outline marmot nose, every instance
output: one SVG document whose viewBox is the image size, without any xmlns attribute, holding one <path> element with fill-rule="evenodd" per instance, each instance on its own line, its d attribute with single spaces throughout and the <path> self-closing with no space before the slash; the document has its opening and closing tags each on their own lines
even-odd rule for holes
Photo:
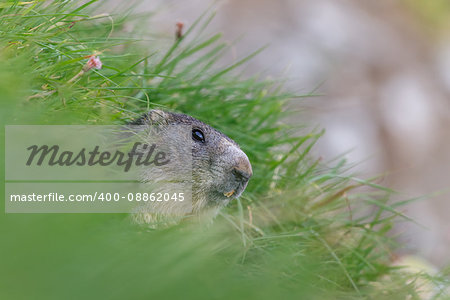
<svg viewBox="0 0 450 300">
<path fill-rule="evenodd" d="M 252 175 L 252 169 L 249 161 L 247 157 L 243 157 L 238 160 L 238 161 L 236 165 L 233 169 L 233 173 L 236 177 L 239 181 L 240 180 L 245 183 L 249 180 Z"/>
</svg>

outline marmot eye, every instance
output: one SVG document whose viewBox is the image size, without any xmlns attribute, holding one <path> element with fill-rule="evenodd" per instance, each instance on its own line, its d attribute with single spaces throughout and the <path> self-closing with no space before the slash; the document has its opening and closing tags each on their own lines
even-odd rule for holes
<svg viewBox="0 0 450 300">
<path fill-rule="evenodd" d="M 197 141 L 199 141 L 203 143 L 205 142 L 205 140 L 204 135 L 202 131 L 198 129 L 193 129 L 192 132 L 192 138 Z"/>
</svg>

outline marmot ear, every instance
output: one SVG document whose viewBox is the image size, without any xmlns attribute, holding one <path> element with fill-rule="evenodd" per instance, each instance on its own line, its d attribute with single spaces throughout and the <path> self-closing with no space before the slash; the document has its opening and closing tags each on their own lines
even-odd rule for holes
<svg viewBox="0 0 450 300">
<path fill-rule="evenodd" d="M 170 114 L 167 113 L 161 110 L 155 109 L 148 112 L 148 118 L 149 124 L 154 125 L 168 125 L 170 120 Z"/>
</svg>

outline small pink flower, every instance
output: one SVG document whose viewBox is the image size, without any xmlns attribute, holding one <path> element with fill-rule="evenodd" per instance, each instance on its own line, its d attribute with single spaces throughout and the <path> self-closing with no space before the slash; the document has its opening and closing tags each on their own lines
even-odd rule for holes
<svg viewBox="0 0 450 300">
<path fill-rule="evenodd" d="M 102 67 L 102 63 L 98 56 L 91 55 L 88 61 L 84 67 L 84 70 L 85 72 L 93 68 L 96 69 L 101 69 Z"/>
<path fill-rule="evenodd" d="M 181 39 L 183 35 L 183 31 L 184 23 L 182 22 L 176 22 L 176 37 L 177 39 Z"/>
<path fill-rule="evenodd" d="M 94 68 L 95 69 L 101 69 L 102 67 L 102 63 L 98 56 L 95 56 L 95 54 L 87 56 L 84 58 L 89 58 L 89 59 L 85 65 L 83 66 L 82 70 L 78 73 L 72 78 L 68 81 L 68 83 L 72 83 L 79 79 L 84 74 L 90 70 Z"/>
</svg>

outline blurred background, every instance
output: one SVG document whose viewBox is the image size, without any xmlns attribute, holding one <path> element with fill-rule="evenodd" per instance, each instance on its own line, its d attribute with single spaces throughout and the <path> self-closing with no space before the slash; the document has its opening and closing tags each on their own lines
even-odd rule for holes
<svg viewBox="0 0 450 300">
<path fill-rule="evenodd" d="M 302 111 L 298 118 L 304 123 L 324 127 L 327 132 L 315 149 L 315 154 L 327 160 L 344 153 L 349 162 L 359 163 L 355 169 L 363 176 L 385 173 L 382 183 L 401 192 L 400 199 L 431 194 L 429 198 L 411 203 L 402 211 L 420 224 L 401 224 L 395 229 L 407 246 L 399 250 L 399 254 L 418 254 L 439 267 L 450 262 L 450 130 L 450 2 L 446 0 L 423 1 L 419 0 L 390 1 L 330 0 L 225 0 L 213 3 L 217 15 L 208 30 L 212 32 L 223 32 L 225 39 L 234 45 L 227 59 L 228 64 L 266 45 L 270 47 L 250 61 L 245 70 L 248 74 L 262 73 L 272 78 L 287 79 L 286 87 L 299 94 L 313 93 L 317 96 L 295 100 L 294 108 Z M 176 21 L 182 21 L 187 28 L 202 13 L 213 4 L 211 0 L 170 1 L 146 0 L 140 4 L 139 11 L 158 10 L 154 18 L 141 26 L 149 26 L 173 39 Z"/>
</svg>

